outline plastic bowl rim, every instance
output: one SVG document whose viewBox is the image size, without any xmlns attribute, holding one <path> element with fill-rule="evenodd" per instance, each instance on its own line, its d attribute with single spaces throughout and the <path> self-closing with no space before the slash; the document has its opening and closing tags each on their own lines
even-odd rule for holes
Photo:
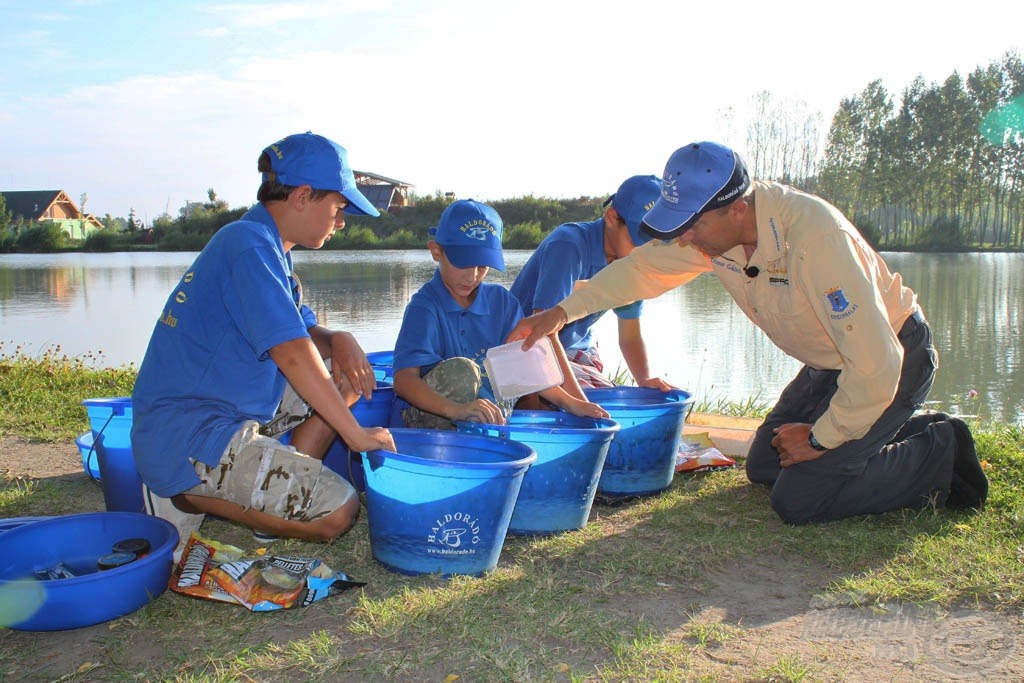
<svg viewBox="0 0 1024 683">
<path fill-rule="evenodd" d="M 537 459 L 537 453 L 531 446 L 514 441 L 510 441 L 487 435 L 468 434 L 457 432 L 437 431 L 436 434 L 450 434 L 465 438 L 489 440 L 501 445 L 502 450 L 510 447 L 522 453 L 509 455 L 515 460 L 490 463 L 486 462 L 466 462 L 458 460 L 442 460 L 395 452 L 383 449 L 377 449 L 365 452 L 367 456 L 373 454 L 395 459 L 402 462 L 424 465 L 452 468 L 485 470 L 490 469 L 513 469 L 533 464 Z M 427 430 L 412 428 L 391 428 L 392 435 L 402 436 L 403 433 L 415 432 L 432 433 L 432 430 Z M 442 439 L 453 437 L 442 435 Z"/>
<path fill-rule="evenodd" d="M 57 516 L 20 526 L 5 533 L 0 538 L 9 541 L 9 535 L 21 533 L 23 529 L 35 532 L 42 528 L 44 532 L 48 527 L 66 523 L 70 520 L 115 515 L 122 517 L 126 516 L 146 518 L 153 521 L 156 525 L 164 527 L 172 532 L 164 543 L 151 549 L 149 553 L 133 562 L 122 566 L 104 571 L 98 571 L 71 578 L 36 580 L 45 586 L 71 587 L 118 576 L 131 571 L 136 573 L 142 567 L 159 562 L 165 562 L 167 558 L 161 558 L 165 550 L 172 552 L 178 541 L 178 530 L 172 523 L 162 518 L 141 513 L 118 511 L 106 511 Z M 0 578 L 0 585 L 27 579 L 28 575 L 9 578 Z"/>
</svg>

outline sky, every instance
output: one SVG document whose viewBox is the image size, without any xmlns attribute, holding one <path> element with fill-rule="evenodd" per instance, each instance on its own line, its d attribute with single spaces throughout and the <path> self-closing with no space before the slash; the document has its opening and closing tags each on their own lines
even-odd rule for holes
<svg viewBox="0 0 1024 683">
<path fill-rule="evenodd" d="M 209 188 L 232 207 L 250 206 L 260 182 L 255 163 L 262 148 L 287 135 L 312 130 L 347 147 L 353 168 L 409 182 L 419 196 L 443 192 L 486 201 L 524 196 L 551 197 L 606 196 L 631 174 L 660 174 L 671 152 L 691 141 L 716 140 L 743 152 L 752 103 L 764 91 L 775 101 L 821 116 L 823 132 L 840 103 L 878 79 L 895 98 L 918 76 L 931 84 L 1000 61 L 1007 52 L 1024 53 L 1024 3 L 1000 0 L 929 4 L 876 0 L 842 3 L 798 0 L 710 2 L 570 0 L 344 0 L 253 2 L 53 0 L 0 0 L 0 190 L 62 189 L 89 213 L 125 217 L 132 208 L 146 224 L 165 212 L 175 217 L 188 201 L 206 201 Z"/>
</svg>

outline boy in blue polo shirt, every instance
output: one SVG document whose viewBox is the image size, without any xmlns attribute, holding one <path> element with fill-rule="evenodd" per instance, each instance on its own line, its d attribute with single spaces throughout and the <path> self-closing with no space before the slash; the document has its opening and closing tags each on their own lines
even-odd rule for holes
<svg viewBox="0 0 1024 683">
<path fill-rule="evenodd" d="M 406 308 L 394 352 L 394 389 L 398 397 L 410 405 L 401 412 L 408 427 L 451 429 L 453 420 L 467 420 L 502 425 L 506 420 L 482 371 L 486 350 L 502 344 L 510 331 L 523 316 L 523 311 L 515 297 L 501 285 L 483 282 L 490 267 L 505 271 L 501 243 L 502 221 L 492 207 L 473 200 L 458 200 L 445 209 L 436 228 L 431 229 L 428 247 L 438 266 L 432 279 L 414 294 Z M 539 393 L 546 401 L 575 415 L 598 417 L 608 417 L 603 408 L 586 400 L 567 367 L 563 366 L 566 383 Z M 566 356 L 555 338 L 556 354 L 564 365 Z"/>
<path fill-rule="evenodd" d="M 551 308 L 572 293 L 578 281 L 590 279 L 610 263 L 626 256 L 636 247 L 651 239 L 639 229 L 645 212 L 660 198 L 661 179 L 653 175 L 637 175 L 624 180 L 615 193 L 604 202 L 604 214 L 593 222 L 562 224 L 548 234 L 527 261 L 510 288 L 528 314 Z M 558 334 L 580 384 L 586 387 L 614 386 L 603 373 L 604 367 L 592 327 L 608 311 L 598 311 L 564 326 Z M 623 358 L 637 385 L 667 390 L 672 388 L 662 379 L 650 376 L 649 362 L 639 323 L 644 301 L 638 301 L 613 309 L 617 317 L 619 346 Z"/>
<path fill-rule="evenodd" d="M 170 295 L 155 326 L 134 387 L 132 441 L 134 459 L 143 481 L 147 511 L 175 523 L 184 544 L 209 512 L 268 534 L 317 540 L 330 540 L 351 529 L 359 510 L 359 498 L 349 483 L 321 463 L 322 453 L 305 444 L 327 445 L 320 436 L 326 424 L 354 450 L 395 449 L 392 437 L 386 429 L 360 427 L 348 407 L 373 391 L 372 368 L 350 334 L 327 331 L 301 302 L 292 270 L 291 247 L 320 248 L 344 223 L 343 211 L 363 215 L 380 215 L 358 189 L 344 148 L 321 136 L 307 133 L 289 136 L 263 149 L 257 165 L 263 180 L 257 194 L 259 202 L 240 219 L 223 227 L 211 238 Z M 317 417 L 295 428 L 291 447 L 271 437 L 267 424 L 285 425 L 281 431 L 304 421 L 314 410 Z M 309 424 L 317 439 L 309 438 L 305 425 Z M 330 356 L 334 377 L 324 364 Z M 298 414 L 286 414 L 294 404 Z"/>
</svg>

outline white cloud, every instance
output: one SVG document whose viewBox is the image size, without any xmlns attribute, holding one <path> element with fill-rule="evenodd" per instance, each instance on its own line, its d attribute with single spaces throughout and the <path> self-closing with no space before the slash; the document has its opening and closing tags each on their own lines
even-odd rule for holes
<svg viewBox="0 0 1024 683">
<path fill-rule="evenodd" d="M 389 3 L 370 0 L 350 0 L 346 1 L 332 0 L 332 2 L 277 2 L 268 4 L 258 3 L 229 3 L 209 5 L 202 9 L 222 18 L 233 25 L 243 27 L 261 27 L 270 26 L 289 21 L 333 18 L 342 17 L 357 12 L 369 10 L 379 11 L 388 9 Z"/>
</svg>

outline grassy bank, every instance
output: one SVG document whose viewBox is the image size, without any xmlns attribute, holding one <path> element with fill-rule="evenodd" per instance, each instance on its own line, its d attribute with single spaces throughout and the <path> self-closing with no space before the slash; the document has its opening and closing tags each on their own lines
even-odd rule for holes
<svg viewBox="0 0 1024 683">
<path fill-rule="evenodd" d="M 978 450 L 989 466 L 992 493 L 984 511 L 971 514 L 930 508 L 804 527 L 785 526 L 770 509 L 766 490 L 747 484 L 741 469 L 678 477 L 666 493 L 616 506 L 596 505 L 590 523 L 580 531 L 544 538 L 508 537 L 498 569 L 484 578 L 405 577 L 386 571 L 372 559 L 365 513 L 354 530 L 332 545 L 282 541 L 274 549 L 317 557 L 368 585 L 307 607 L 266 615 L 168 593 L 145 608 L 89 633 L 91 651 L 69 672 L 45 669 L 58 636 L 0 631 L 0 680 L 60 680 L 287 681 L 645 681 L 714 680 L 787 681 L 833 680 L 828 652 L 782 656 L 758 645 L 748 657 L 738 647 L 757 620 L 709 611 L 703 604 L 730 577 L 767 604 L 798 583 L 809 592 L 805 610 L 821 604 L 881 605 L 904 602 L 1019 612 L 1024 605 L 1024 532 L 1019 522 L 1024 506 L 1024 433 L 1018 428 L 977 425 Z M 133 370 L 93 370 L 87 359 L 64 359 L 53 353 L 39 360 L 8 353 L 0 357 L 0 435 L 68 443 L 88 426 L 82 398 L 129 394 Z M 28 480 L 7 476 L 0 484 L 0 518 L 96 510 L 94 484 L 82 477 Z M 231 524 L 208 520 L 203 535 L 251 550 L 251 537 Z M 767 564 L 784 585 L 777 589 L 766 587 L 762 575 Z"/>
</svg>

